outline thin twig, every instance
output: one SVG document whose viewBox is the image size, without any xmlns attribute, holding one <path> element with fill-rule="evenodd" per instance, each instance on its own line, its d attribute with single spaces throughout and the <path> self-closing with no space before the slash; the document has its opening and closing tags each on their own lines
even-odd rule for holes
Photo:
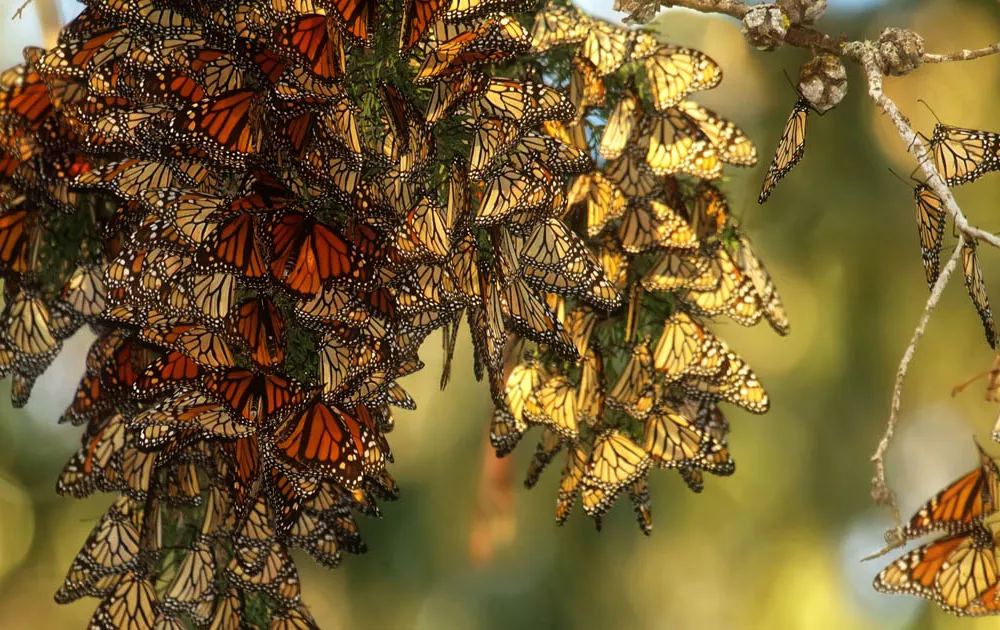
<svg viewBox="0 0 1000 630">
<path fill-rule="evenodd" d="M 972 60 L 1000 53 L 1000 41 L 987 47 L 976 49 L 964 49 L 952 53 L 942 54 L 924 53 L 921 60 L 925 63 L 937 63 Z"/>
<path fill-rule="evenodd" d="M 20 19 L 23 17 L 23 11 L 30 5 L 33 0 L 24 0 L 21 5 L 17 8 L 12 16 L 11 20 Z"/>
<path fill-rule="evenodd" d="M 884 456 L 894 433 L 900 407 L 902 391 L 906 375 L 917 346 L 924 333 L 931 315 L 934 310 L 958 263 L 964 242 L 964 237 L 960 233 L 955 249 L 945 265 L 933 287 L 917 326 L 899 364 L 894 384 L 889 417 L 884 435 L 871 459 L 875 463 L 876 475 L 872 482 L 872 494 L 877 503 L 891 506 L 897 525 L 901 522 L 893 493 L 888 489 L 885 479 Z"/>
</svg>

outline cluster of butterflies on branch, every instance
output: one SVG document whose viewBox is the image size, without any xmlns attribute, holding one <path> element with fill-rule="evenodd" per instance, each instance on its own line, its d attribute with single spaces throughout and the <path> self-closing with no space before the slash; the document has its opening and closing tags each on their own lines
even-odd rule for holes
<svg viewBox="0 0 1000 630">
<path fill-rule="evenodd" d="M 531 42 L 537 51 L 563 45 L 573 51 L 569 93 L 577 108 L 574 120 L 559 129 L 569 143 L 591 153 L 597 166 L 575 177 L 569 189 L 566 212 L 587 240 L 588 247 L 627 305 L 608 315 L 578 296 L 551 300 L 581 361 L 568 363 L 556 344 L 523 352 L 513 343 L 510 354 L 521 359 L 507 374 L 502 403 L 495 409 L 489 438 L 499 455 L 507 455 L 533 426 L 542 431 L 524 483 L 530 488 L 560 452 L 564 452 L 556 511 L 557 521 L 562 525 L 579 497 L 584 510 L 598 522 L 623 491 L 632 500 L 640 528 L 648 534 L 652 526 L 647 474 L 653 467 L 676 469 L 692 491 L 703 490 L 703 474 L 730 475 L 736 468 L 727 448 L 728 423 L 718 403 L 731 403 L 755 414 L 768 411 L 768 395 L 748 364 L 706 326 L 708 319 L 725 316 L 746 327 L 765 319 L 781 334 L 788 333 L 789 323 L 776 288 L 745 235 L 730 215 L 724 194 L 710 181 L 719 178 L 724 164 L 748 166 L 756 162 L 756 148 L 733 123 L 687 99 L 691 93 L 717 86 L 723 74 L 713 60 L 698 51 L 664 46 L 638 66 L 613 74 L 606 69 L 617 66 L 592 58 L 591 27 L 570 38 L 581 18 L 560 7 L 540 12 Z M 612 78 L 625 86 L 617 101 L 595 120 L 590 108 L 601 107 Z M 631 54 L 647 46 L 640 32 Z M 630 36 L 627 30 L 616 29 L 620 39 Z"/>
<path fill-rule="evenodd" d="M 907 523 L 892 533 L 894 547 L 936 532 L 941 537 L 918 547 L 898 558 L 876 576 L 873 587 L 880 592 L 911 594 L 934 601 L 945 610 L 958 615 L 980 616 L 1000 614 L 1000 555 L 997 550 L 1000 545 L 1000 470 L 994 460 L 979 447 L 980 466 L 952 483 L 919 508 Z"/>
<path fill-rule="evenodd" d="M 1000 134 L 996 133 L 947 125 L 939 122 L 934 128 L 929 143 L 930 154 L 938 172 L 949 187 L 973 182 L 989 172 L 1000 170 Z M 922 260 L 928 285 L 932 289 L 940 273 L 940 254 L 943 243 L 948 212 L 942 199 L 924 182 L 918 182 L 915 187 L 916 217 Z M 766 175 L 758 201 L 761 205 L 768 199 L 776 184 L 796 166 L 805 154 L 806 124 L 812 107 L 804 97 L 799 97 L 788 119 Z M 966 238 L 961 251 L 965 284 L 973 304 L 983 323 L 986 339 L 991 348 L 996 348 L 997 333 L 977 252 L 977 241 Z"/>
<path fill-rule="evenodd" d="M 713 184 L 724 164 L 751 165 L 757 158 L 752 144 L 734 124 L 685 98 L 719 83 L 722 71 L 708 56 L 556 6 L 525 16 L 522 0 L 407 0 L 400 6 L 368 0 L 138 0 L 90 0 L 50 50 L 26 48 L 24 63 L 0 74 L 0 271 L 5 299 L 0 319 L 0 373 L 13 378 L 12 401 L 20 407 L 68 337 L 87 324 L 95 335 L 77 393 L 60 421 L 85 427 L 80 447 L 59 476 L 58 493 L 82 498 L 98 491 L 119 493 L 76 557 L 55 599 L 99 598 L 93 628 L 236 628 L 265 619 L 275 628 L 313 628 L 289 550 L 300 547 L 325 567 L 364 549 L 353 514 L 378 515 L 377 501 L 396 498 L 387 434 L 395 424 L 389 407 L 415 407 L 397 380 L 424 367 L 416 352 L 432 330 L 443 330 L 446 376 L 463 318 L 472 330 L 476 377 L 487 377 L 497 410 L 490 439 L 508 452 L 531 424 L 545 428 L 529 481 L 566 446 L 560 519 L 580 487 L 585 510 L 598 518 L 626 487 L 636 499 L 644 529 L 650 526 L 645 474 L 652 465 L 677 469 L 694 490 L 702 489 L 702 473 L 731 474 L 722 401 L 763 414 L 769 399 L 751 369 L 705 322 L 721 315 L 750 326 L 765 318 L 783 335 L 789 326 L 774 285 Z M 532 360 L 505 373 L 514 353 L 527 352 Z"/>
</svg>

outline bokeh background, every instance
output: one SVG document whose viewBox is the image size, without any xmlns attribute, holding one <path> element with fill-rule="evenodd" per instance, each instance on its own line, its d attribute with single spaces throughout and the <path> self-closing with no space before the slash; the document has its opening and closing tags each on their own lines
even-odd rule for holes
<svg viewBox="0 0 1000 630">
<path fill-rule="evenodd" d="M 737 473 L 731 478 L 708 478 L 704 494 L 692 495 L 676 475 L 657 471 L 650 477 L 656 528 L 649 539 L 640 534 L 626 501 L 610 512 L 601 535 L 579 512 L 561 529 L 553 521 L 557 473 L 547 473 L 533 492 L 519 489 L 531 445 L 513 454 L 514 488 L 507 501 L 481 492 L 482 470 L 499 471 L 484 458 L 490 405 L 487 388 L 471 378 L 471 347 L 466 338 L 459 347 L 452 383 L 446 393 L 438 391 L 440 356 L 435 335 L 422 354 L 429 367 L 403 382 L 419 403 L 417 412 L 399 412 L 392 441 L 402 498 L 383 507 L 384 518 L 359 523 L 371 551 L 330 572 L 302 560 L 303 596 L 323 628 L 486 629 L 515 627 L 582 628 L 823 630 L 997 628 L 997 619 L 958 620 L 913 597 L 876 595 L 869 584 L 886 559 L 862 564 L 858 559 L 880 547 L 889 516 L 870 502 L 871 454 L 884 428 L 895 370 L 927 296 L 914 221 L 912 186 L 900 182 L 888 169 L 907 177 L 914 167 L 900 139 L 867 99 L 856 68 L 850 68 L 850 91 L 843 105 L 823 117 L 810 117 L 806 157 L 761 208 L 755 202 L 763 174 L 796 95 L 784 74 L 795 77 L 808 53 L 790 49 L 772 55 L 747 49 L 733 20 L 672 9 L 661 13 L 655 25 L 672 42 L 698 47 L 719 61 L 728 77 L 719 88 L 696 99 L 737 121 L 757 143 L 762 161 L 754 169 L 728 171 L 727 195 L 779 286 L 792 322 L 792 335 L 780 339 L 764 326 L 749 330 L 721 322 L 726 340 L 750 361 L 772 395 L 772 411 L 762 418 L 730 410 Z M 79 440 L 78 429 L 54 424 L 77 384 L 89 339 L 77 336 L 39 382 L 27 410 L 10 409 L 7 382 L 0 385 L 0 622 L 5 629 L 84 627 L 95 602 L 58 606 L 51 599 L 73 557 L 110 500 L 106 495 L 79 502 L 54 495 L 55 477 Z M 899 431 L 887 461 L 890 481 L 907 513 L 940 487 L 976 464 L 973 435 L 998 454 L 988 436 L 999 409 L 983 399 L 984 380 L 952 398 L 952 386 L 990 367 L 993 358 L 959 277 L 950 285 L 915 357 L 904 395 Z M 883 26 L 911 26 L 922 34 L 931 53 L 984 46 L 1000 39 L 1000 7 L 995 1 L 832 0 L 821 28 L 850 38 L 875 37 Z M 1000 60 L 999 56 L 976 61 L 930 66 L 885 86 L 916 127 L 929 134 L 937 116 L 950 124 L 1000 131 Z M 14 22 L 9 19 L 21 0 L 0 0 L 0 67 L 19 62 L 21 46 L 51 44 L 58 27 L 80 9 L 73 1 L 34 0 Z M 1000 175 L 993 175 L 955 192 L 969 219 L 987 230 L 999 230 Z M 980 249 L 988 286 L 1000 301 L 1000 254 Z M 586 0 L 585 9 L 614 20 L 610 0 Z"/>
</svg>

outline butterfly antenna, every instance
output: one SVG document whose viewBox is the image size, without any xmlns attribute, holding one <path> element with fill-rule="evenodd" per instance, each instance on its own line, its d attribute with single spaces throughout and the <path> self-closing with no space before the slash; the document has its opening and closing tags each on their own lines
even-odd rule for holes
<svg viewBox="0 0 1000 630">
<path fill-rule="evenodd" d="M 917 99 L 917 102 L 923 104 L 932 115 L 937 120 L 938 124 L 943 124 L 939 117 L 938 117 L 934 111 L 925 100 L 921 99 Z"/>
<path fill-rule="evenodd" d="M 891 168 L 886 169 L 891 173 L 900 181 L 909 188 L 909 182 L 896 172 Z M 916 172 L 916 168 L 911 173 L 910 178 L 913 180 L 920 181 L 915 179 L 912 174 Z"/>
<path fill-rule="evenodd" d="M 790 87 L 795 91 L 797 95 L 801 98 L 801 93 L 794 81 L 791 78 L 787 70 L 788 69 L 783 69 L 783 74 Z"/>
</svg>

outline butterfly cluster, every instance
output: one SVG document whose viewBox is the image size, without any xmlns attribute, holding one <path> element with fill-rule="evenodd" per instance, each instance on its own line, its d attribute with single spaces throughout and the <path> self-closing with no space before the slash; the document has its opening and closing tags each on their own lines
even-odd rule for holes
<svg viewBox="0 0 1000 630">
<path fill-rule="evenodd" d="M 13 377 L 13 403 L 21 406 L 65 339 L 85 325 L 96 335 L 76 395 L 60 421 L 83 426 L 82 444 L 58 478 L 58 493 L 81 498 L 100 491 L 119 495 L 78 553 L 55 599 L 99 598 L 93 628 L 235 628 L 269 618 L 273 627 L 312 627 L 290 550 L 302 549 L 325 567 L 365 549 L 354 514 L 379 515 L 378 501 L 397 497 L 387 436 L 395 424 L 389 407 L 415 407 L 397 380 L 424 367 L 417 351 L 430 332 L 443 330 L 446 377 L 462 320 L 471 328 L 477 377 L 487 377 L 498 412 L 492 439 L 508 451 L 531 423 L 546 427 L 532 479 L 563 445 L 571 451 L 565 494 L 582 487 L 586 511 L 598 516 L 628 486 L 649 515 L 643 478 L 652 464 L 677 468 L 693 488 L 700 488 L 702 472 L 732 473 L 719 400 L 764 413 L 768 397 L 745 362 L 705 327 L 708 318 L 726 315 L 747 326 L 765 317 L 783 334 L 788 324 L 773 284 L 713 184 L 724 164 L 749 165 L 757 159 L 753 146 L 737 126 L 685 97 L 718 84 L 722 72 L 707 55 L 592 19 L 569 7 L 549 6 L 533 17 L 522 0 L 408 0 L 400 7 L 368 0 L 144 0 L 133 3 L 91 0 L 50 50 L 26 48 L 24 63 L 0 75 L 0 266 L 5 302 L 0 318 L 0 373 Z M 507 374 L 512 339 L 536 358 Z M 610 111 L 606 83 L 623 74 L 632 78 Z M 656 348 L 638 337 L 661 331 Z"/>
<path fill-rule="evenodd" d="M 880 572 L 874 580 L 874 588 L 880 592 L 913 594 L 933 601 L 946 610 L 957 615 L 979 616 L 1000 614 L 1000 576 L 998 572 L 1000 532 L 993 517 L 1000 511 L 1000 469 L 992 458 L 979 447 L 980 466 L 955 481 L 924 504 L 899 531 L 900 544 L 933 533 L 941 533 L 940 537 L 903 555 Z"/>
<path fill-rule="evenodd" d="M 513 352 L 523 358 L 507 374 L 502 403 L 494 411 L 489 439 L 500 456 L 508 454 L 533 426 L 542 432 L 524 484 L 530 488 L 560 452 L 564 452 L 556 513 L 558 523 L 564 523 L 577 499 L 598 523 L 622 492 L 628 493 L 644 533 L 652 527 L 647 477 L 652 468 L 674 468 L 694 492 L 703 490 L 703 474 L 730 475 L 735 469 L 726 443 L 729 426 L 719 403 L 731 403 L 753 413 L 767 412 L 768 395 L 748 364 L 708 327 L 711 319 L 724 316 L 749 327 L 766 318 L 780 334 L 788 333 L 788 320 L 773 282 L 731 214 L 723 193 L 711 181 L 720 177 L 724 163 L 746 167 L 756 162 L 756 150 L 735 124 L 687 99 L 691 93 L 717 86 L 723 72 L 703 52 L 648 42 L 643 35 L 597 22 L 567 8 L 552 7 L 539 14 L 531 41 L 535 50 L 569 46 L 573 54 L 568 90 L 576 112 L 571 124 L 550 124 L 554 134 L 593 156 L 596 167 L 575 177 L 568 193 L 567 220 L 586 236 L 586 257 L 595 260 L 627 303 L 620 310 L 604 314 L 584 295 L 559 295 L 549 300 L 581 360 L 569 362 L 551 346 Z M 625 86 L 616 102 L 607 105 L 604 98 L 613 85 Z M 553 247 L 552 263 L 568 258 Z"/>
<path fill-rule="evenodd" d="M 1000 170 L 1000 134 L 939 124 L 935 126 L 930 142 L 930 151 L 938 172 L 949 187 L 972 182 L 992 171 Z M 916 217 L 922 260 L 928 286 L 933 287 L 938 278 L 940 270 L 940 255 L 945 232 L 947 211 L 941 198 L 925 183 L 919 182 L 915 187 Z M 962 266 L 966 288 L 983 324 L 987 342 L 991 347 L 996 348 L 997 333 L 974 240 L 965 240 L 962 251 Z"/>
</svg>

